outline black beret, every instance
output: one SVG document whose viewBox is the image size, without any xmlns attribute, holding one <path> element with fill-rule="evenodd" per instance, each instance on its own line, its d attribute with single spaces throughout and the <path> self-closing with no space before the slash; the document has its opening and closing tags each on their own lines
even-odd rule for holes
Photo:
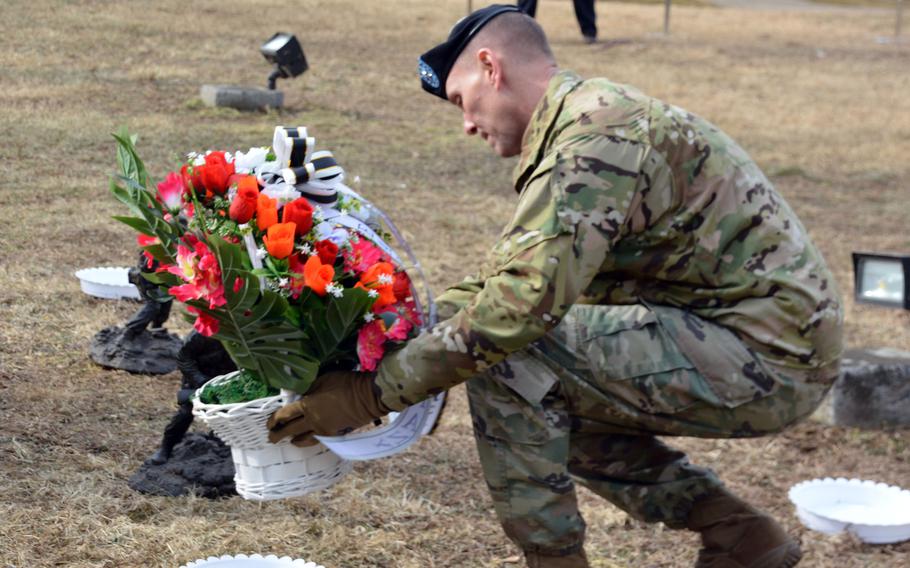
<svg viewBox="0 0 910 568">
<path fill-rule="evenodd" d="M 513 5 L 494 4 L 475 11 L 458 21 L 451 30 L 447 40 L 421 55 L 418 60 L 418 73 L 424 90 L 443 99 L 447 99 L 445 87 L 447 78 L 453 65 L 470 40 L 488 23 L 499 15 L 510 12 L 522 12 L 517 6 Z"/>
</svg>

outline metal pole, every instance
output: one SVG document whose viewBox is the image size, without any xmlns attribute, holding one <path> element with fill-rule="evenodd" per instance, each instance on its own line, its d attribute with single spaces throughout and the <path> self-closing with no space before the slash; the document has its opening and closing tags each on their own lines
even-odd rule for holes
<svg viewBox="0 0 910 568">
<path fill-rule="evenodd" d="M 664 28 L 664 34 L 669 36 L 670 22 L 670 16 L 671 0 L 665 0 L 665 5 Z"/>
<path fill-rule="evenodd" d="M 896 14 L 895 37 L 895 41 L 899 40 L 901 33 L 901 29 L 903 10 L 903 0 L 897 0 L 896 5 Z"/>
</svg>

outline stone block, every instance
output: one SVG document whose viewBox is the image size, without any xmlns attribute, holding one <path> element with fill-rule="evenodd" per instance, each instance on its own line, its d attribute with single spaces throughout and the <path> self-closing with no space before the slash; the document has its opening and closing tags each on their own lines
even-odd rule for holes
<svg viewBox="0 0 910 568">
<path fill-rule="evenodd" d="M 869 429 L 894 429 L 910 427 L 910 352 L 887 348 L 868 350 L 850 350 L 845 354 L 840 374 L 828 398 L 815 415 L 815 419 L 831 424 Z"/>
<path fill-rule="evenodd" d="M 224 85 L 202 85 L 200 92 L 200 96 L 205 105 L 216 107 L 228 107 L 240 110 L 260 110 L 268 108 L 280 108 L 283 104 L 283 91 Z"/>
</svg>

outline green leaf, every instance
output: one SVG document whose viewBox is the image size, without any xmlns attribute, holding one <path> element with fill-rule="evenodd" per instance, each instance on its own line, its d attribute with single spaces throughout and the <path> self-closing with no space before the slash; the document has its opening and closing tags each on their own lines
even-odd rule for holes
<svg viewBox="0 0 910 568">
<path fill-rule="evenodd" d="M 113 216 L 114 219 L 127 225 L 139 232 L 148 236 L 156 236 L 155 231 L 150 226 L 148 222 L 144 219 L 136 217 L 120 216 Z"/>
<path fill-rule="evenodd" d="M 136 136 L 131 136 L 126 127 L 122 127 L 119 132 L 111 135 L 118 141 L 117 156 L 118 164 L 123 175 L 124 176 L 135 181 L 145 189 L 148 185 L 148 176 L 144 165 L 142 161 L 139 157 L 135 148 Z"/>
<path fill-rule="evenodd" d="M 354 335 L 357 329 L 361 325 L 363 316 L 369 308 L 373 301 L 364 290 L 354 289 L 346 289 L 342 298 L 330 298 L 327 306 L 322 310 L 310 305 L 302 305 L 301 309 L 307 322 L 307 336 L 317 353 L 318 358 L 323 361 L 333 359 L 339 356 L 339 346 Z"/>
</svg>

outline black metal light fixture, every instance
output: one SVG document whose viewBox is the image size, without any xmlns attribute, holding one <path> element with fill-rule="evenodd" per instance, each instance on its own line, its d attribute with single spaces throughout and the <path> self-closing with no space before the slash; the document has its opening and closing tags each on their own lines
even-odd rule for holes
<svg viewBox="0 0 910 568">
<path fill-rule="evenodd" d="M 910 310 L 910 254 L 869 253 L 853 252 L 853 256 L 855 291 L 855 301 L 860 302 Z"/>
<path fill-rule="evenodd" d="M 276 82 L 278 78 L 292 78 L 302 74 L 309 68 L 301 46 L 296 37 L 291 34 L 279 32 L 274 35 L 261 46 L 260 50 L 265 59 L 276 66 L 268 78 L 268 88 L 272 90 L 276 89 Z"/>
</svg>

